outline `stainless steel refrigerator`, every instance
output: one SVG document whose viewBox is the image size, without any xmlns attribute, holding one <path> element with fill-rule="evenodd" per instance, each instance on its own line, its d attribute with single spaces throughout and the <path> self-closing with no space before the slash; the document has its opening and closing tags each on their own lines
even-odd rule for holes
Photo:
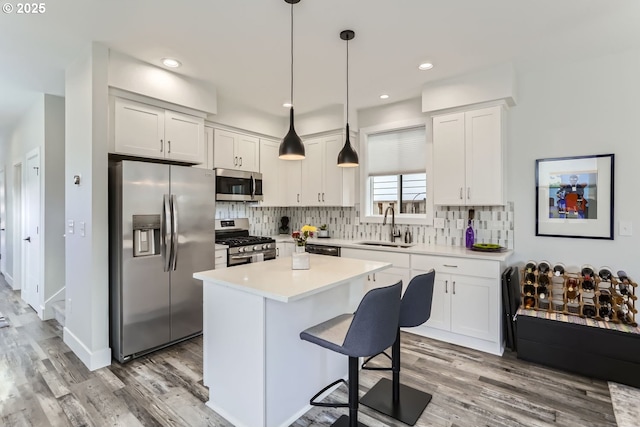
<svg viewBox="0 0 640 427">
<path fill-rule="evenodd" d="M 202 282 L 192 278 L 194 272 L 213 269 L 215 257 L 215 171 L 191 167 L 123 160 L 109 162 L 110 310 L 111 345 L 114 358 L 121 362 L 202 333 L 203 297 Z"/>
</svg>

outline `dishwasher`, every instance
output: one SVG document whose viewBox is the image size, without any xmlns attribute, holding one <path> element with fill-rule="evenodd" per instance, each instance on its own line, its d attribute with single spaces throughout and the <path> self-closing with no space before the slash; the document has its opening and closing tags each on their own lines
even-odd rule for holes
<svg viewBox="0 0 640 427">
<path fill-rule="evenodd" d="M 306 252 L 313 254 L 318 254 L 323 255 L 340 257 L 340 247 L 338 246 L 321 245 L 313 244 L 306 244 Z"/>
</svg>

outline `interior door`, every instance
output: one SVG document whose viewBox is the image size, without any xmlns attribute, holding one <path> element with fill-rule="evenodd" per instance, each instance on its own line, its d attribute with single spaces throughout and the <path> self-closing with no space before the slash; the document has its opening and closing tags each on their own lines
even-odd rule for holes
<svg viewBox="0 0 640 427">
<path fill-rule="evenodd" d="M 40 303 L 40 282 L 39 284 L 41 266 L 40 257 L 40 240 L 39 236 L 40 228 L 40 214 L 41 210 L 40 201 L 40 156 L 39 149 L 35 149 L 27 154 L 25 174 L 25 206 L 24 213 L 25 217 L 23 237 L 22 241 L 25 249 L 24 270 L 24 285 L 22 293 L 22 298 L 37 311 Z"/>
<path fill-rule="evenodd" d="M 0 172 L 0 273 L 5 274 L 6 270 L 6 195 L 5 176 L 5 172 L 3 168 Z"/>
</svg>

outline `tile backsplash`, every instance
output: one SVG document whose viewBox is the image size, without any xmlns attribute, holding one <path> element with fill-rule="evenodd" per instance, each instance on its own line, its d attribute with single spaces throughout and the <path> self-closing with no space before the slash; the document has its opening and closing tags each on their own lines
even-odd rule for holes
<svg viewBox="0 0 640 427">
<path fill-rule="evenodd" d="M 302 208 L 290 207 L 255 207 L 242 202 L 218 202 L 216 206 L 216 219 L 248 217 L 251 225 L 250 233 L 254 235 L 278 235 L 281 216 L 290 217 L 290 230 L 296 230 L 305 224 L 320 225 L 327 223 L 331 237 L 349 239 L 378 240 L 389 240 L 389 226 L 376 223 L 355 223 L 360 214 L 358 207 L 306 207 Z M 486 207 L 435 207 L 435 217 L 444 219 L 445 227 L 436 229 L 432 226 L 420 225 L 397 225 L 403 235 L 408 230 L 412 235 L 414 243 L 459 246 L 464 245 L 464 232 L 466 228 L 469 208 L 475 209 L 475 218 L 472 222 L 475 234 L 475 241 L 481 243 L 495 243 L 510 249 L 514 249 L 514 212 L 513 203 L 509 202 L 506 206 Z M 463 219 L 464 229 L 457 229 L 457 219 Z"/>
</svg>

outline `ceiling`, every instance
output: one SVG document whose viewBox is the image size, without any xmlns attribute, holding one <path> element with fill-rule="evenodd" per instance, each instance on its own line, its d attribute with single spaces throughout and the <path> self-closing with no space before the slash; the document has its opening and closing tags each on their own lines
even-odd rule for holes
<svg viewBox="0 0 640 427">
<path fill-rule="evenodd" d="M 357 36 L 349 43 L 351 111 L 420 96 L 424 83 L 511 61 L 520 73 L 543 62 L 587 58 L 640 47 L 640 0 L 624 0 L 302 0 L 294 6 L 295 46 L 295 100 L 297 113 L 305 113 L 345 102 L 346 84 L 346 43 L 339 38 L 340 30 L 353 29 Z M 162 57 L 175 57 L 184 64 L 177 72 L 213 83 L 218 89 L 219 96 L 270 114 L 285 117 L 288 111 L 281 105 L 289 99 L 290 71 L 290 5 L 283 0 L 193 0 L 183 1 L 149 0 L 56 0 L 45 3 L 46 13 L 39 15 L 0 14 L 0 131 L 13 123 L 33 101 L 37 93 L 64 94 L 64 69 L 94 41 L 158 66 Z M 417 64 L 428 60 L 436 65 L 431 71 L 418 71 Z M 391 96 L 386 101 L 378 98 L 383 92 Z"/>
</svg>

